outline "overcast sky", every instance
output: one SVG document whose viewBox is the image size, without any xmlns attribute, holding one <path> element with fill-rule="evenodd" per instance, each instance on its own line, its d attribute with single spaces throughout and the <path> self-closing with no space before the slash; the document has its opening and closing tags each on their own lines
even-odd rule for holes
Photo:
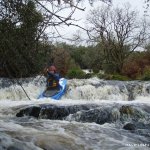
<svg viewBox="0 0 150 150">
<path fill-rule="evenodd" d="M 89 11 L 90 10 L 99 6 L 101 6 L 105 4 L 102 2 L 95 2 L 91 8 L 90 4 L 87 1 L 88 0 L 85 0 L 85 2 L 80 3 L 80 6 L 78 6 L 82 8 L 86 7 L 86 10 L 85 11 L 81 11 L 77 10 L 73 16 L 73 18 L 78 19 L 76 20 L 81 20 L 77 22 L 75 23 L 81 26 L 84 27 L 85 27 L 85 20 L 87 15 Z M 111 0 L 113 1 L 112 5 L 115 6 L 121 6 L 126 3 L 127 3 L 131 4 L 131 7 L 139 12 L 139 13 L 141 17 L 144 13 L 144 9 L 145 11 L 144 6 L 145 8 L 144 1 L 146 0 Z M 79 30 L 78 28 L 74 27 L 62 27 L 58 29 L 61 34 L 66 37 L 71 37 L 73 34 L 74 33 L 78 30 Z M 66 12 L 65 12 L 66 14 L 68 13 Z"/>
</svg>

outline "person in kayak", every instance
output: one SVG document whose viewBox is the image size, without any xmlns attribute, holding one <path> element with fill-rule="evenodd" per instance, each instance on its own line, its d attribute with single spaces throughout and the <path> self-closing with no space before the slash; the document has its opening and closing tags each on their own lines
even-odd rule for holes
<svg viewBox="0 0 150 150">
<path fill-rule="evenodd" d="M 56 67 L 53 65 L 52 65 L 48 67 L 47 70 L 47 89 L 55 89 L 59 88 L 59 82 L 60 76 L 56 71 Z"/>
</svg>

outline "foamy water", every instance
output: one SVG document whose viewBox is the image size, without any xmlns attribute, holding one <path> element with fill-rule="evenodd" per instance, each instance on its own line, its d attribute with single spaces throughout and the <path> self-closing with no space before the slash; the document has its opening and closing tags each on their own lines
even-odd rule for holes
<svg viewBox="0 0 150 150">
<path fill-rule="evenodd" d="M 52 104 L 60 106 L 78 105 L 85 104 L 93 104 L 102 106 L 117 105 L 115 104 L 126 105 L 132 105 L 139 106 L 147 105 L 147 107 L 150 107 L 150 94 L 146 88 L 150 86 L 150 82 L 119 82 L 113 81 L 111 82 L 100 80 L 96 78 L 81 80 L 77 79 L 69 80 L 68 83 L 68 88 L 66 93 L 60 101 L 53 100 L 49 98 L 36 99 L 39 95 L 45 88 L 45 77 L 40 78 L 39 76 L 35 78 L 21 84 L 27 93 L 31 100 L 29 100 L 19 85 L 13 85 L 1 87 L 0 92 L 0 150 L 9 149 L 14 148 L 22 150 L 40 150 L 44 149 L 51 150 L 49 149 L 62 150 L 74 150 L 78 149 L 85 150 L 93 149 L 91 150 L 108 149 L 114 150 L 118 149 L 122 150 L 131 149 L 140 149 L 138 150 L 145 149 L 144 150 L 148 149 L 150 138 L 148 137 L 139 135 L 122 129 L 122 125 L 120 122 L 112 123 L 107 123 L 100 125 L 95 123 L 81 122 L 61 120 L 54 120 L 38 119 L 31 117 L 26 116 L 21 118 L 17 118 L 16 115 L 20 110 L 29 106 L 38 106 L 41 104 Z M 141 144 L 146 144 L 146 146 L 139 145 Z M 130 100 L 130 96 L 131 97 L 135 98 Z M 3 79 L 1 79 L 0 82 L 1 84 Z"/>
</svg>

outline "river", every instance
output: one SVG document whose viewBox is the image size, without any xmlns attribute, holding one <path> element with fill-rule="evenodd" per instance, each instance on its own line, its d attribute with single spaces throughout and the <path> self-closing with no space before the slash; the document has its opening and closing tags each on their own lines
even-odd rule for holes
<svg viewBox="0 0 150 150">
<path fill-rule="evenodd" d="M 30 98 L 30 101 L 26 95 L 18 84 L 14 84 L 15 80 L 11 80 L 2 78 L 0 80 L 0 150 L 135 150 L 146 150 L 150 149 L 150 82 L 138 81 L 107 81 L 96 78 L 86 79 L 76 79 L 68 80 L 68 85 L 66 93 L 60 101 L 49 99 L 50 98 L 37 99 L 38 95 L 44 90 L 46 81 L 44 77 L 36 76 L 38 77 L 19 80 L 25 90 Z"/>
</svg>

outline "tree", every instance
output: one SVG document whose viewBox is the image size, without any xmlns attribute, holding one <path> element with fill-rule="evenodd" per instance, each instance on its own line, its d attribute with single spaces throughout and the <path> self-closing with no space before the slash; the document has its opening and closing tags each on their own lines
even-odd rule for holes
<svg viewBox="0 0 150 150">
<path fill-rule="evenodd" d="M 79 6 L 80 2 L 85 1 L 83 0 L 46 0 L 34 0 L 38 7 L 44 17 L 43 26 L 41 26 L 41 31 L 45 31 L 47 27 L 49 28 L 49 32 L 50 32 L 48 36 L 49 38 L 54 39 L 60 37 L 66 39 L 61 35 L 59 31 L 59 27 L 66 26 L 74 26 L 82 29 L 85 30 L 85 28 L 81 26 L 80 26 L 76 23 L 78 20 L 77 21 L 74 17 L 73 19 L 73 15 L 77 10 L 84 11 L 85 11 L 86 8 L 84 6 L 83 8 Z M 111 0 L 99 0 L 97 1 L 101 1 L 105 3 L 111 3 Z M 91 5 L 93 4 L 95 0 L 88 0 Z"/>
<path fill-rule="evenodd" d="M 38 72 L 39 68 L 40 60 L 38 59 L 41 53 L 39 49 L 44 42 L 40 42 L 43 40 L 47 40 L 51 38 L 53 40 L 54 38 L 61 37 L 57 28 L 63 25 L 67 25 L 68 26 L 73 25 L 79 27 L 79 26 L 71 22 L 76 20 L 71 18 L 77 8 L 78 9 L 84 12 L 85 8 L 77 7 L 80 1 L 74 2 L 71 0 L 31 0 L 11 0 L 3 1 L 5 0 L 0 0 L 0 39 L 1 37 L 0 46 L 0 54 L 1 58 L 0 63 L 0 69 L 3 73 L 0 72 L 0 75 L 8 76 L 8 73 L 15 77 L 25 76 L 29 76 L 34 74 Z M 51 28 L 49 35 L 45 33 L 47 27 Z M 67 15 L 63 13 L 66 9 L 70 11 Z M 54 34 L 57 32 L 57 35 Z M 91 1 L 89 0 L 89 2 L 93 2 Z"/>
<path fill-rule="evenodd" d="M 66 75 L 67 72 L 70 66 L 71 58 L 69 52 L 65 49 L 57 47 L 52 51 L 51 56 L 51 60 L 53 60 L 54 65 L 57 66 L 57 70 L 62 76 Z"/>
<path fill-rule="evenodd" d="M 1 14 L 0 15 L 0 39 L 1 37 L 0 44 L 0 57 L 1 55 L 0 63 L 5 76 L 8 76 L 8 74 L 14 77 L 25 76 L 29 75 L 29 73 L 32 74 L 35 72 L 36 67 L 35 62 L 36 64 L 36 55 L 37 57 L 36 45 L 39 39 L 37 41 L 38 29 L 39 23 L 43 21 L 42 15 L 36 10 L 35 4 L 34 2 L 29 0 L 23 1 L 14 1 L 10 0 L 8 1 L 0 1 Z"/>
<path fill-rule="evenodd" d="M 103 6 L 102 8 L 98 8 L 91 11 L 89 16 L 88 16 L 87 20 L 90 25 L 89 30 L 89 35 L 88 33 L 90 40 L 91 40 L 97 43 L 101 43 L 102 48 L 104 52 L 105 64 L 106 65 L 110 66 L 110 68 L 114 67 L 114 72 L 116 72 L 121 73 L 121 72 L 124 62 L 129 56 L 132 52 L 136 50 L 137 47 L 141 46 L 146 39 L 147 37 L 146 24 L 145 20 L 138 20 L 138 15 L 136 11 L 132 10 L 130 6 L 125 4 L 123 8 L 113 8 L 109 6 Z"/>
</svg>

